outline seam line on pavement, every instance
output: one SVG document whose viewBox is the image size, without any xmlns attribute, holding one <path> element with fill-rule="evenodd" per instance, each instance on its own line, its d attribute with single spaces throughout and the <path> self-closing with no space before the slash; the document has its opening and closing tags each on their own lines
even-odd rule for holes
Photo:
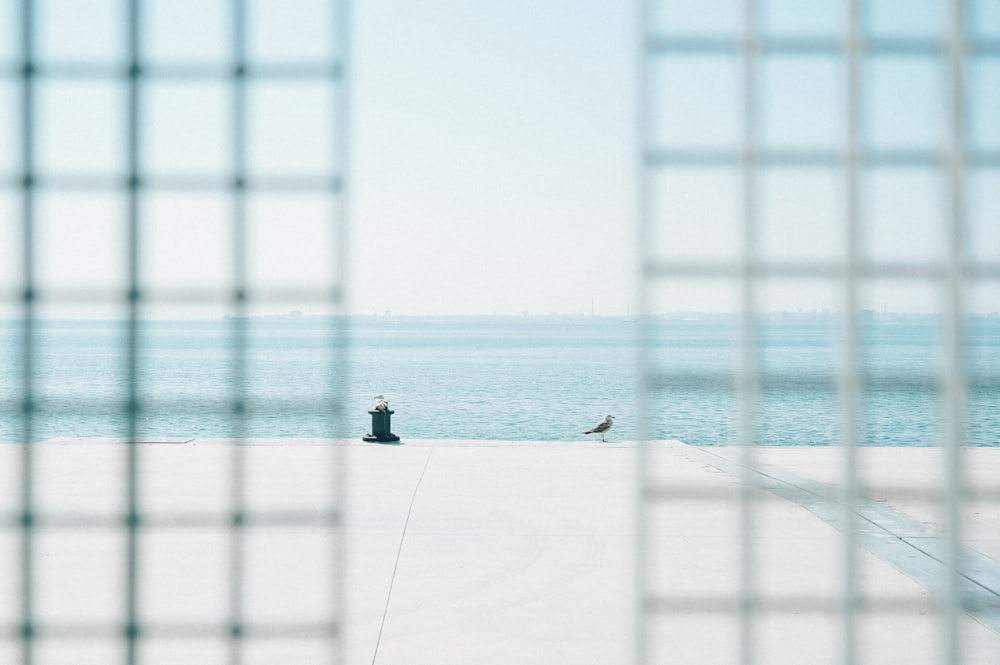
<svg viewBox="0 0 1000 665">
<path fill-rule="evenodd" d="M 903 573 L 931 592 L 936 592 L 933 572 L 926 566 L 944 566 L 943 557 L 928 545 L 940 544 L 940 537 L 917 520 L 896 509 L 869 499 L 862 499 L 855 514 L 862 524 L 870 524 L 869 529 L 861 528 L 858 533 L 859 544 Z M 833 496 L 833 487 L 817 481 L 806 479 L 772 465 L 756 464 L 750 468 L 757 475 L 777 484 L 756 484 L 759 488 L 792 502 L 807 510 L 838 531 L 843 531 L 842 514 L 828 509 L 834 505 L 841 506 L 839 500 Z M 958 572 L 965 582 L 963 591 L 965 612 L 979 622 L 1000 633 L 1000 615 L 997 603 L 998 591 L 981 578 L 996 579 L 998 567 L 987 558 L 963 544 L 964 569 Z M 742 462 L 730 459 L 716 452 L 698 448 L 689 450 L 712 466 L 732 476 L 739 477 L 733 470 L 744 466 Z M 884 545 L 885 536 L 899 542 L 924 559 L 924 563 L 912 561 L 895 553 Z M 919 535 L 897 533 L 890 527 L 891 523 L 902 524 Z M 927 540 L 927 545 L 919 546 L 913 539 Z M 871 526 L 884 536 L 878 537 L 870 531 Z M 813 497 L 805 501 L 801 494 Z"/>
<path fill-rule="evenodd" d="M 434 451 L 432 447 L 427 456 L 422 470 L 413 491 L 407 512 L 399 543 L 382 618 L 372 660 L 372 665 L 375 665 L 391 599 L 394 584 L 400 560 L 404 542 L 413 507 L 416 497 Z"/>
</svg>

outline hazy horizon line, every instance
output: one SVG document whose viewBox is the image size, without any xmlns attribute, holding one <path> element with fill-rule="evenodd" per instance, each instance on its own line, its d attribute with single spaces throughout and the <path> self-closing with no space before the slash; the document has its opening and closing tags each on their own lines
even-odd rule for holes
<svg viewBox="0 0 1000 665">
<path fill-rule="evenodd" d="M 358 312 L 350 313 L 308 313 L 294 310 L 281 314 L 249 314 L 245 315 L 217 314 L 210 316 L 141 316 L 134 319 L 140 322 L 222 322 L 240 320 L 262 321 L 267 320 L 282 320 L 286 321 L 340 319 L 390 320 L 395 319 L 545 319 L 610 320 L 628 322 L 644 318 L 662 319 L 727 318 L 741 318 L 744 312 L 709 310 L 686 310 L 641 314 L 535 313 L 477 313 L 441 313 L 395 314 Z M 757 310 L 754 314 L 768 317 L 841 319 L 844 315 L 843 310 Z M 882 311 L 863 309 L 856 314 L 867 320 L 883 318 L 938 318 L 947 314 L 941 312 Z M 35 316 L 30 320 L 44 322 L 127 322 L 133 319 L 127 316 Z M 1000 317 L 1000 312 L 977 312 L 970 311 L 962 313 L 965 317 L 988 318 Z M 0 316 L 0 323 L 23 323 L 26 319 L 22 316 Z"/>
</svg>

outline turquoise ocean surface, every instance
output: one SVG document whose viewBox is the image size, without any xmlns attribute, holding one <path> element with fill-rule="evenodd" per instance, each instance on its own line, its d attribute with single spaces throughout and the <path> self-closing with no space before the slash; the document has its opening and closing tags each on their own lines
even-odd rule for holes
<svg viewBox="0 0 1000 665">
<path fill-rule="evenodd" d="M 587 440 L 582 433 L 608 413 L 617 417 L 609 441 L 635 439 L 643 422 L 654 439 L 679 439 L 698 446 L 735 444 L 738 402 L 732 385 L 739 356 L 737 317 L 688 315 L 656 320 L 649 329 L 650 364 L 657 374 L 657 389 L 647 412 L 639 412 L 637 383 L 636 322 L 614 318 L 528 317 L 443 318 L 355 317 L 340 320 L 294 317 L 188 322 L 144 322 L 138 326 L 134 390 L 140 405 L 136 435 L 142 437 L 360 437 L 369 431 L 372 396 L 384 393 L 394 411 L 391 429 L 405 439 Z M 130 372 L 125 360 L 129 326 L 123 322 L 35 322 L 30 383 L 27 387 L 22 323 L 0 322 L 1 442 L 25 438 L 24 397 L 29 390 L 34 406 L 32 441 L 67 436 L 124 436 Z M 758 443 L 769 445 L 830 445 L 837 442 L 839 405 L 835 384 L 840 358 L 836 320 L 820 315 L 769 315 L 761 322 L 758 359 L 761 392 L 757 407 Z M 941 326 L 934 316 L 867 316 L 863 336 L 863 439 L 869 445 L 933 445 L 938 441 L 941 411 L 937 394 Z M 967 330 L 967 444 L 981 446 L 1000 446 L 1000 316 L 971 318 Z M 343 418 L 333 418 L 329 394 L 339 386 Z M 346 343 L 347 367 L 339 373 L 333 359 L 340 343 Z"/>
</svg>

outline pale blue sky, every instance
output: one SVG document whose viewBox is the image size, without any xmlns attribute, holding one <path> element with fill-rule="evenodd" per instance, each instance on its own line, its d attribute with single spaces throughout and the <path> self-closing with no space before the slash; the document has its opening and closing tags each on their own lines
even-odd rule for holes
<svg viewBox="0 0 1000 665">
<path fill-rule="evenodd" d="M 623 315 L 633 299 L 635 268 L 635 4 L 613 0 L 427 1 L 360 0 L 354 3 L 351 171 L 351 310 L 400 314 L 589 313 Z M 144 201 L 143 285 L 156 290 L 229 289 L 232 281 L 230 202 L 225 192 L 150 193 Z M 39 191 L 39 277 L 43 288 L 112 291 L 124 281 L 124 204 L 117 191 Z M 230 170 L 230 92 L 227 80 L 207 78 L 193 83 L 151 78 L 144 88 L 144 167 L 149 176 L 225 177 Z M 43 174 L 119 176 L 124 170 L 124 90 L 117 79 L 45 79 L 38 85 L 37 156 Z M 741 68 L 738 60 L 717 55 L 660 59 L 652 65 L 653 141 L 665 147 L 738 147 L 741 140 Z M 320 82 L 257 80 L 248 89 L 248 167 L 254 175 L 324 176 L 334 150 L 328 119 L 335 109 L 333 93 Z M 702 168 L 652 174 L 653 250 L 662 256 L 725 260 L 738 257 L 741 195 L 737 171 Z M 760 61 L 761 139 L 771 148 L 831 149 L 842 143 L 844 63 L 827 56 L 770 56 Z M 760 173 L 761 252 L 772 259 L 830 261 L 841 253 L 843 180 L 835 169 L 784 169 Z M 251 287 L 309 287 L 330 278 L 329 202 L 319 195 L 253 195 L 248 199 Z M 946 70 L 936 59 L 878 56 L 865 65 L 865 141 L 876 149 L 944 147 Z M 942 257 L 946 214 L 943 181 L 931 168 L 879 169 L 866 178 L 866 252 L 872 259 L 933 261 Z M 206 64 L 223 70 L 229 59 L 228 1 L 160 0 L 146 3 L 145 51 L 152 65 Z M 38 51 L 43 62 L 118 64 L 124 53 L 121 0 L 49 0 L 39 3 Z M 333 29 L 328 3 L 318 0 L 255 0 L 250 7 L 249 55 L 253 63 L 274 64 L 330 58 Z M 741 28 L 741 1 L 663 0 L 653 19 L 662 34 L 737 36 Z M 969 255 L 1000 262 L 1000 169 L 973 172 L 969 178 Z M 846 2 L 767 0 L 760 26 L 769 35 L 837 36 Z M 970 62 L 970 139 L 976 148 L 1000 150 L 1000 57 Z M 867 22 L 873 36 L 941 37 L 945 5 L 935 0 L 870 1 Z M 10 295 L 20 280 L 17 190 L 0 188 L 0 291 Z M 936 311 L 941 303 L 931 285 L 877 284 L 865 291 L 865 306 L 900 311 Z M 0 179 L 9 182 L 18 170 L 17 81 L 0 77 Z M 762 305 L 769 309 L 836 309 L 838 299 L 829 284 L 780 284 L 766 287 Z M 658 291 L 663 309 L 733 309 L 735 289 L 682 287 Z M 0 0 L 0 71 L 10 73 L 17 58 L 16 1 Z M 1000 0 L 972 2 L 975 36 L 1000 40 Z M 980 311 L 1000 311 L 1000 288 L 977 288 L 970 305 Z M 159 314 L 218 315 L 217 308 L 184 309 Z"/>
</svg>

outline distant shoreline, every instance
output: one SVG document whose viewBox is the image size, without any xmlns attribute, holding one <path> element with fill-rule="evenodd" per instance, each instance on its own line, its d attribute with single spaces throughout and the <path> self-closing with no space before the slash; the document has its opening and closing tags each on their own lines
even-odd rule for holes
<svg viewBox="0 0 1000 665">
<path fill-rule="evenodd" d="M 427 322 L 526 321 L 633 323 L 643 320 L 687 322 L 722 322 L 742 320 L 743 314 L 728 312 L 703 312 L 691 311 L 650 315 L 646 317 L 635 315 L 628 316 L 571 314 L 458 314 L 454 315 L 436 314 L 405 315 L 363 314 L 281 314 L 255 315 L 242 317 L 229 315 L 208 317 L 176 318 L 153 318 L 139 317 L 134 320 L 143 323 L 222 323 L 238 321 L 310 323 L 332 321 L 382 321 Z M 765 311 L 756 313 L 760 320 L 766 322 L 837 322 L 843 320 L 843 313 L 830 311 Z M 865 323 L 917 323 L 922 322 L 937 323 L 944 314 L 939 313 L 879 312 L 864 310 L 858 313 L 859 320 Z M 126 317 L 69 317 L 65 318 L 37 317 L 31 321 L 46 323 L 126 323 L 132 320 Z M 963 315 L 966 320 L 1000 321 L 1000 312 L 969 312 Z M 0 319 L 0 324 L 24 324 L 25 318 L 9 317 Z"/>
</svg>

